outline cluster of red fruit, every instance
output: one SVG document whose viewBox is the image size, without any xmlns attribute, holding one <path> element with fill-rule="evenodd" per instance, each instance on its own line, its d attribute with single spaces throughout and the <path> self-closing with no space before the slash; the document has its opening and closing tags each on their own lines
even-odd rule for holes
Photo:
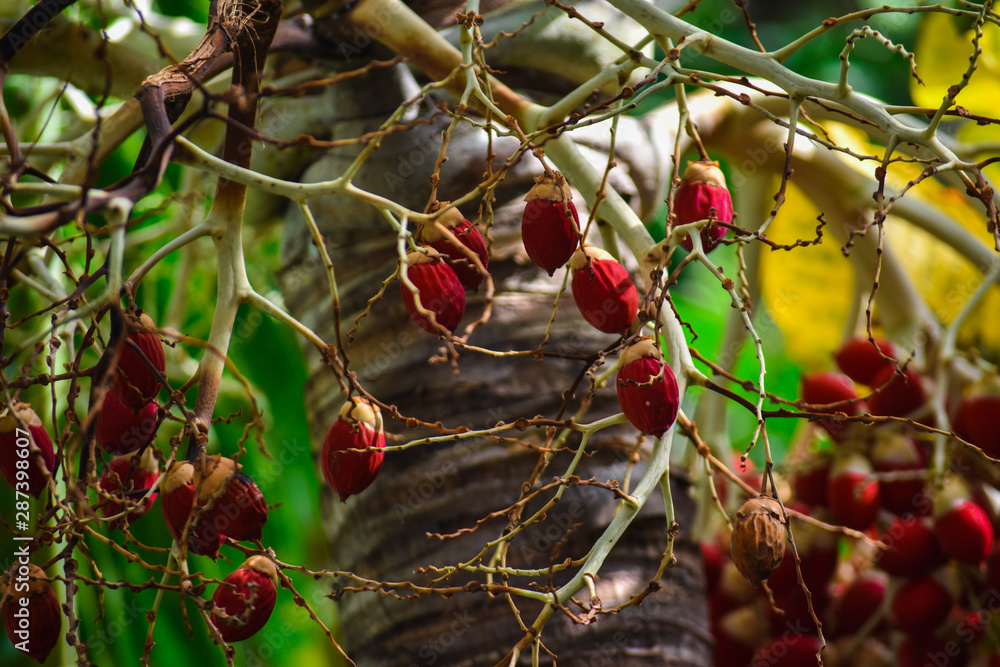
<svg viewBox="0 0 1000 667">
<path fill-rule="evenodd" d="M 929 484 L 928 446 L 906 422 L 866 424 L 843 422 L 843 415 L 898 416 L 930 424 L 927 406 L 932 380 L 910 369 L 897 373 L 898 351 L 888 340 L 853 339 L 834 355 L 840 371 L 809 374 L 802 379 L 802 400 L 816 411 L 835 416 L 818 422 L 835 444 L 791 472 L 789 507 L 820 520 L 861 531 L 885 544 L 884 551 L 857 540 L 842 543 L 836 535 L 800 521 L 793 521 L 803 580 L 830 646 L 824 654 L 824 665 L 963 666 L 1000 667 L 1000 631 L 993 615 L 1000 609 L 1000 549 L 993 538 L 1000 522 L 995 502 L 997 476 L 981 457 L 949 442 L 951 469 L 940 486 Z M 766 579 L 773 594 L 774 606 L 740 574 L 739 562 L 726 562 L 720 542 L 703 544 L 710 594 L 710 611 L 717 644 L 716 665 L 813 665 L 820 642 L 791 558 L 771 560 L 757 579 Z M 1000 448 L 996 418 L 1000 397 L 979 387 L 958 398 L 951 410 L 956 433 L 994 456 Z M 733 528 L 733 557 L 738 560 L 737 528 Z M 856 385 L 872 388 L 865 402 Z"/>
<path fill-rule="evenodd" d="M 160 454 L 152 442 L 157 426 L 157 396 L 165 368 L 164 349 L 149 316 L 126 313 L 127 341 L 121 350 L 111 387 L 107 391 L 95 425 L 95 437 L 100 449 L 112 456 L 99 479 L 99 488 L 111 498 L 99 499 L 97 506 L 105 517 L 121 515 L 111 523 L 112 530 L 142 517 L 156 500 L 158 493 L 145 494 L 160 480 L 159 491 L 164 518 L 173 539 L 186 543 L 189 552 L 215 558 L 226 537 L 236 540 L 260 540 L 268 513 L 263 494 L 233 460 L 215 454 L 190 462 L 176 461 L 161 479 Z M 247 639 L 263 627 L 275 606 L 278 577 L 274 563 L 262 556 L 253 556 L 227 577 L 214 593 L 211 620 L 227 643 Z M 15 403 L 0 416 L 0 475 L 16 489 L 39 497 L 56 467 L 52 440 L 34 411 L 26 403 Z M 58 641 L 61 625 L 60 607 L 43 570 L 28 564 L 25 576 L 8 583 L 2 609 L 5 628 L 12 642 L 28 647 L 28 654 L 41 663 Z M 22 607 L 29 608 L 31 624 L 21 624 Z"/>
<path fill-rule="evenodd" d="M 548 172 L 538 178 L 525 198 L 526 204 L 522 217 L 521 236 L 526 253 L 531 260 L 550 275 L 569 263 L 574 299 L 585 320 L 603 333 L 626 334 L 632 326 L 638 313 L 638 293 L 626 269 L 606 251 L 583 244 L 579 217 L 569 185 L 559 172 Z M 424 227 L 420 235 L 424 245 L 406 256 L 407 276 L 413 287 L 401 282 L 402 299 L 413 321 L 431 334 L 453 333 L 464 315 L 466 290 L 476 291 L 484 279 L 489 259 L 484 239 L 478 230 L 453 207 L 438 216 L 436 225 Z M 674 220 L 678 226 L 709 219 L 699 234 L 703 248 L 708 252 L 716 247 L 728 231 L 723 224 L 732 222 L 732 202 L 718 163 L 707 161 L 692 162 L 685 172 L 675 197 Z M 690 252 L 692 246 L 691 239 L 685 235 L 680 244 Z M 443 209 L 447 203 L 437 203 L 431 212 Z M 449 235 L 443 234 L 437 225 L 448 229 Z"/>
</svg>

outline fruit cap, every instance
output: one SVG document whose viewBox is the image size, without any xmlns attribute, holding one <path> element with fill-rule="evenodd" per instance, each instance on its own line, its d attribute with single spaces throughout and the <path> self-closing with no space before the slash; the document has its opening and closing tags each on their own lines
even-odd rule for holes
<svg viewBox="0 0 1000 667">
<path fill-rule="evenodd" d="M 684 172 L 682 180 L 691 183 L 704 183 L 724 188 L 726 188 L 726 181 L 717 161 L 703 161 L 689 162 L 687 167 Z"/>
<path fill-rule="evenodd" d="M 279 586 L 279 579 L 276 566 L 271 560 L 261 555 L 254 555 L 247 559 L 238 569 L 251 570 L 268 576 L 271 580 L 276 590 Z"/>
<path fill-rule="evenodd" d="M 429 246 L 421 245 L 419 251 L 415 250 L 408 253 L 406 257 L 406 264 L 409 266 L 424 264 L 430 264 L 444 259 L 444 255 L 437 250 Z"/>
<path fill-rule="evenodd" d="M 174 461 L 161 482 L 160 487 L 160 491 L 165 494 L 168 494 L 180 487 L 192 484 L 194 476 L 194 466 L 190 463 L 186 461 Z"/>
<path fill-rule="evenodd" d="M 353 397 L 340 408 L 338 418 L 347 423 L 352 425 L 359 424 L 365 424 L 377 431 L 381 431 L 383 427 L 381 412 L 377 405 L 373 404 L 361 397 Z"/>
<path fill-rule="evenodd" d="M 571 271 L 575 272 L 586 267 L 591 262 L 599 260 L 604 260 L 617 261 L 609 252 L 597 247 L 588 245 L 584 245 L 583 251 L 579 250 L 575 251 L 571 258 L 569 263 Z"/>
<path fill-rule="evenodd" d="M 421 231 L 422 238 L 429 243 L 445 237 L 437 227 L 435 222 L 439 223 L 447 229 L 452 229 L 463 223 L 466 219 L 456 207 L 449 207 L 433 219 L 423 224 Z M 446 207 L 450 202 L 437 202 L 430 208 L 429 213 L 434 213 Z"/>
<path fill-rule="evenodd" d="M 535 199 L 540 199 L 548 201 L 565 202 L 572 200 L 572 193 L 570 188 L 563 175 L 557 171 L 552 176 L 545 174 L 535 177 L 535 184 L 529 191 L 523 201 L 531 201 Z"/>
<path fill-rule="evenodd" d="M 623 368 L 639 358 L 652 358 L 662 360 L 663 356 L 661 351 L 652 336 L 646 336 L 627 348 L 621 353 L 619 361 L 619 368 Z"/>
<path fill-rule="evenodd" d="M 198 491 L 198 500 L 200 504 L 214 496 L 233 479 L 235 478 L 239 471 L 239 466 L 231 459 L 217 454 L 208 456 L 195 467 L 195 476 L 193 482 Z"/>
</svg>

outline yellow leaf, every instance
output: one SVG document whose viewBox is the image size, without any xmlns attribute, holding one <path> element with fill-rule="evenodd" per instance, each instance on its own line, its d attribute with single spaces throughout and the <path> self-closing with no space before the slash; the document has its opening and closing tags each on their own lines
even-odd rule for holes
<svg viewBox="0 0 1000 667">
<path fill-rule="evenodd" d="M 969 59 L 973 52 L 973 31 L 959 32 L 956 17 L 939 13 L 930 13 L 924 16 L 919 30 L 915 52 L 918 72 L 926 85 L 921 85 L 912 78 L 910 83 L 911 95 L 915 103 L 920 106 L 935 108 L 940 106 L 950 87 L 960 84 L 969 66 Z M 1000 28 L 988 23 L 983 29 L 983 37 L 980 43 L 982 51 L 969 84 L 958 95 L 956 103 L 977 114 L 994 115 L 997 101 L 1000 96 Z"/>
<path fill-rule="evenodd" d="M 848 259 L 844 257 L 836 240 L 826 233 L 821 244 L 785 252 L 762 250 L 759 273 L 761 293 L 771 317 L 784 334 L 786 355 L 806 372 L 828 368 L 832 362 L 832 355 L 840 345 L 844 324 L 849 314 L 854 282 L 853 269 Z M 777 243 L 792 244 L 797 239 L 814 239 L 819 211 L 797 186 L 790 182 L 786 194 L 786 201 L 768 231 L 768 236 Z M 771 186 L 776 190 L 778 181 Z"/>
</svg>

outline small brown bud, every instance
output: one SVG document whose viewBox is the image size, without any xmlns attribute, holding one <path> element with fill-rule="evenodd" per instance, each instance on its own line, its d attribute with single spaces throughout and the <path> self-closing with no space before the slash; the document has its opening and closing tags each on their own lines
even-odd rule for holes
<svg viewBox="0 0 1000 667">
<path fill-rule="evenodd" d="M 737 512 L 733 527 L 731 552 L 733 561 L 739 571 L 755 586 L 768 577 L 778 568 L 784 556 L 786 535 L 779 503 L 771 497 L 762 495 L 745 503 Z"/>
</svg>

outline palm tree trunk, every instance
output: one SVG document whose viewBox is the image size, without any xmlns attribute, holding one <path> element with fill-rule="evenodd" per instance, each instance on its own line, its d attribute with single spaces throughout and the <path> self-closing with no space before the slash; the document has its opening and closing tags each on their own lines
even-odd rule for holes
<svg viewBox="0 0 1000 667">
<path fill-rule="evenodd" d="M 432 537 L 475 526 L 478 520 L 515 503 L 541 456 L 527 444 L 542 445 L 545 432 L 505 431 L 504 437 L 422 446 L 387 454 L 379 479 L 367 490 L 342 504 L 329 491 L 322 499 L 334 568 L 372 580 L 429 586 L 437 575 L 427 568 L 463 564 L 506 530 L 510 517 L 501 515 L 454 539 Z M 348 349 L 350 369 L 373 396 L 424 422 L 478 429 L 523 417 L 570 418 L 585 400 L 592 400 L 585 422 L 620 411 L 612 386 L 589 396 L 589 379 L 574 385 L 586 367 L 585 361 L 564 358 L 496 357 L 461 350 L 455 375 L 450 363 L 429 363 L 442 344 L 409 322 L 396 282 L 363 320 Z M 508 600 L 469 587 L 449 597 L 406 589 L 376 592 L 340 591 L 343 645 L 357 663 L 366 667 L 412 667 L 418 665 L 496 665 L 525 634 Z M 686 531 L 695 513 L 683 477 L 670 480 L 681 535 L 675 544 L 676 564 L 642 604 L 580 624 L 558 612 L 542 632 L 541 640 L 563 665 L 709 665 L 712 659 L 700 552 Z M 497 351 L 534 349 L 542 341 L 562 275 L 551 279 L 524 258 L 519 236 L 520 211 L 536 162 L 527 158 L 514 168 L 497 193 L 499 204 L 491 230 L 491 271 L 497 287 L 491 320 L 473 335 L 470 343 Z M 382 216 L 370 206 L 346 197 L 324 196 L 310 201 L 336 267 L 345 332 L 396 266 L 396 237 Z M 617 510 L 614 492 L 584 483 L 570 488 L 543 520 L 512 540 L 506 566 L 533 570 L 583 557 Z M 426 202 L 433 165 L 448 116 L 437 115 L 427 124 L 387 136 L 354 183 L 420 211 Z M 668 542 L 663 499 L 652 497 L 601 569 L 595 588 L 605 611 L 648 588 Z M 416 88 L 407 70 L 397 67 L 337 85 L 322 102 L 331 104 L 331 138 L 354 136 L 372 130 Z M 324 274 L 300 214 L 294 211 L 288 217 L 282 286 L 290 312 L 332 342 L 333 312 Z M 585 480 L 624 482 L 630 464 L 632 480 L 640 476 L 649 450 L 631 426 L 606 429 L 591 439 L 576 475 Z M 467 191 L 480 180 L 487 151 L 482 135 L 462 129 L 452 139 L 438 199 L 446 200 Z M 614 341 L 585 325 L 568 295 L 562 299 L 545 352 L 591 355 Z M 305 395 L 316 449 L 344 398 L 330 369 L 310 350 L 310 376 Z M 340 175 L 360 148 L 330 150 L 301 177 L 306 183 Z M 568 580 L 571 570 L 528 577 L 497 578 L 493 581 L 547 590 Z M 577 434 L 539 476 L 535 489 L 564 473 L 580 440 Z M 390 445 L 433 434 L 385 416 Z M 530 627 L 542 604 L 514 596 L 521 622 Z M 486 574 L 459 572 L 445 581 L 448 587 L 486 581 Z M 470 298 L 464 325 L 478 316 L 486 303 L 482 289 Z M 500 161 L 513 147 L 503 139 L 492 146 Z M 520 513 L 526 518 L 554 493 L 554 489 Z M 559 413 L 566 390 L 576 386 L 567 411 Z M 337 585 L 357 588 L 358 582 L 344 577 Z M 543 650 L 540 664 L 555 664 Z M 531 664 L 529 649 L 518 664 Z M 656 206 L 645 198 L 636 205 Z M 586 589 L 578 599 L 588 605 Z"/>
</svg>

